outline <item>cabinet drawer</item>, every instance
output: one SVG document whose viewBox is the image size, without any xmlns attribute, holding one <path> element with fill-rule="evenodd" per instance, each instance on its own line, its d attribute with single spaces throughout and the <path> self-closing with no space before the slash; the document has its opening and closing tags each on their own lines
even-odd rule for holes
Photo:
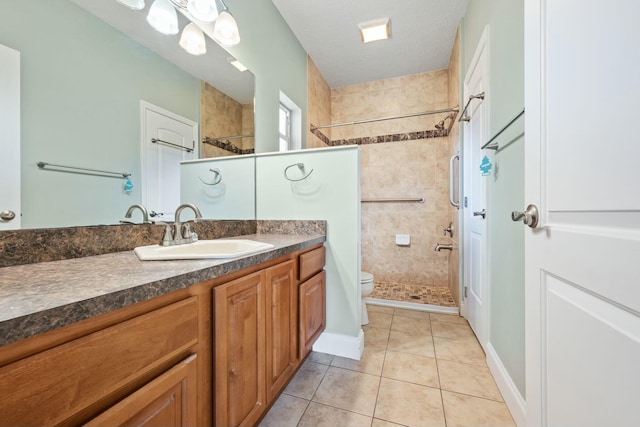
<svg viewBox="0 0 640 427">
<path fill-rule="evenodd" d="M 308 252 L 304 253 L 299 256 L 299 276 L 298 278 L 301 282 L 307 279 L 323 269 L 325 265 L 325 247 L 323 246 Z"/>
<path fill-rule="evenodd" d="M 0 425 L 54 425 L 65 422 L 74 424 L 78 421 L 91 415 L 130 383 L 183 353 L 196 344 L 198 335 L 197 298 L 192 297 L 107 328 L 10 364 L 0 368 L 0 395 L 3 401 L 0 407 Z"/>
</svg>

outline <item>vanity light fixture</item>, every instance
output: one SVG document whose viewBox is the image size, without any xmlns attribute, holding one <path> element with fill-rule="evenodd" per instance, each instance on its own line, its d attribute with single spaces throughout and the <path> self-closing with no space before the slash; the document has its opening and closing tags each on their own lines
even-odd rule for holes
<svg viewBox="0 0 640 427">
<path fill-rule="evenodd" d="M 155 0 L 151 6 L 146 19 L 151 26 L 162 34 L 171 35 L 176 35 L 179 31 L 177 13 L 175 9 L 169 0 Z"/>
<path fill-rule="evenodd" d="M 133 10 L 140 10 L 144 9 L 145 5 L 145 1 L 143 0 L 115 0 L 119 3 Z"/>
<path fill-rule="evenodd" d="M 179 44 L 184 50 L 193 55 L 202 55 L 206 53 L 206 44 L 204 35 L 201 29 L 194 23 L 190 23 L 183 29 Z"/>
<path fill-rule="evenodd" d="M 387 39 L 391 36 L 390 23 L 390 19 L 388 18 L 376 19 L 378 20 L 369 21 L 358 24 L 363 42 L 368 43 L 374 41 Z"/>
<path fill-rule="evenodd" d="M 241 72 L 247 71 L 247 67 L 242 64 L 241 62 L 236 59 L 232 57 L 228 57 L 228 62 Z"/>
<path fill-rule="evenodd" d="M 196 19 L 200 21 L 207 22 L 213 22 L 218 16 L 218 11 L 215 0 L 188 0 L 187 3 L 187 11 Z"/>
<path fill-rule="evenodd" d="M 213 37 L 217 42 L 224 46 L 230 47 L 238 45 L 240 41 L 240 37 L 237 24 L 233 16 L 232 16 L 223 0 L 219 0 L 223 7 L 223 9 L 220 13 L 214 24 Z"/>
</svg>

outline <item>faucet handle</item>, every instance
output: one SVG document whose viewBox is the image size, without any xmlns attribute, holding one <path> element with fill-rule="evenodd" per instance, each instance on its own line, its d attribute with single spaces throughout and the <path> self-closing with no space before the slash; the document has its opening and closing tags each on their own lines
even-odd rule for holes
<svg viewBox="0 0 640 427">
<path fill-rule="evenodd" d="M 172 244 L 173 242 L 173 234 L 174 236 L 173 226 L 170 224 L 165 223 L 157 220 L 156 224 L 165 226 L 162 240 L 160 244 L 162 246 L 168 246 Z"/>
</svg>

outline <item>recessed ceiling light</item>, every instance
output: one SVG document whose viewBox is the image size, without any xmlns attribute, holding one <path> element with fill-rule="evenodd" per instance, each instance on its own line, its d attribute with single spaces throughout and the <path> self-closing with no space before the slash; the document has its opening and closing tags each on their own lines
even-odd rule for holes
<svg viewBox="0 0 640 427">
<path fill-rule="evenodd" d="M 374 41 L 388 39 L 391 33 L 390 30 L 390 18 L 383 18 L 358 24 L 363 42 L 366 43 Z"/>
<path fill-rule="evenodd" d="M 247 70 L 247 67 L 242 64 L 241 62 L 236 59 L 232 57 L 229 57 L 228 59 L 229 63 L 239 70 L 241 72 L 243 72 Z"/>
</svg>

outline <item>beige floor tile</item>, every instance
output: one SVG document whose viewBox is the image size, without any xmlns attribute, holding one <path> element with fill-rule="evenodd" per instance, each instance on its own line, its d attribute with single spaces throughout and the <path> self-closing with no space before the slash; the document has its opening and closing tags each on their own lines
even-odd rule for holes
<svg viewBox="0 0 640 427">
<path fill-rule="evenodd" d="M 307 359 L 308 360 L 317 363 L 327 365 L 331 365 L 332 362 L 334 358 L 334 355 L 312 351 Z"/>
<path fill-rule="evenodd" d="M 431 322 L 431 332 L 434 337 L 439 337 L 453 339 L 459 339 L 470 338 L 475 337 L 474 333 L 468 325 L 459 324 L 447 322 L 433 321 L 435 322 Z"/>
<path fill-rule="evenodd" d="M 281 394 L 259 425 L 259 427 L 296 427 L 305 412 L 310 401 L 285 394 Z"/>
<path fill-rule="evenodd" d="M 435 357 L 433 338 L 431 335 L 425 332 L 408 332 L 392 330 L 390 333 L 387 349 L 392 351 L 415 354 L 423 356 Z"/>
<path fill-rule="evenodd" d="M 388 379 L 382 378 L 374 415 L 377 418 L 410 427 L 445 427 L 445 422 L 441 396 L 439 389 Z"/>
<path fill-rule="evenodd" d="M 382 372 L 385 356 L 385 350 L 379 350 L 367 348 L 365 348 L 360 360 L 357 360 L 346 358 L 336 356 L 330 365 L 337 367 L 357 371 L 374 375 L 380 376 Z"/>
<path fill-rule="evenodd" d="M 486 356 L 480 345 L 475 338 L 459 339 L 450 339 L 438 337 L 433 337 L 433 341 L 435 348 L 435 354 L 437 359 L 447 360 L 457 362 L 482 366 L 487 366 L 486 361 Z"/>
<path fill-rule="evenodd" d="M 380 377 L 368 374 L 343 369 L 334 367 L 330 367 L 323 379 L 314 396 L 312 401 L 354 412 L 371 417 L 374 411 L 380 381 Z"/>
<path fill-rule="evenodd" d="M 338 426 L 349 427 L 367 427 L 371 426 L 372 418 L 367 416 L 337 408 L 320 404 L 319 403 L 311 402 L 301 419 L 297 427 L 334 427 Z"/>
<path fill-rule="evenodd" d="M 372 304 L 367 303 L 366 305 L 367 307 L 368 313 L 375 312 L 385 314 L 393 315 L 394 311 L 394 307 L 389 307 Z"/>
<path fill-rule="evenodd" d="M 375 328 L 367 326 L 363 327 L 364 334 L 365 348 L 376 350 L 386 350 L 390 331 L 386 329 Z"/>
<path fill-rule="evenodd" d="M 394 315 L 391 327 L 391 330 L 395 330 L 407 332 L 421 333 L 430 334 L 431 326 L 430 322 L 428 318 L 416 318 L 400 316 Z"/>
<path fill-rule="evenodd" d="M 311 400 L 315 392 L 329 368 L 329 366 L 313 362 L 306 360 L 294 377 L 284 390 L 284 393 L 308 400 Z"/>
<path fill-rule="evenodd" d="M 374 418 L 371 427 L 403 427 L 402 425 L 390 422 L 385 420 Z"/>
<path fill-rule="evenodd" d="M 437 313 L 430 313 L 430 317 L 432 321 L 437 321 L 454 323 L 468 325 L 468 323 L 466 319 L 462 317 L 457 315 L 453 315 Z"/>
<path fill-rule="evenodd" d="M 482 397 L 498 401 L 502 401 L 502 397 L 492 376 L 488 368 L 484 367 L 443 360 L 437 360 L 441 388 L 444 390 L 466 394 L 478 397 Z"/>
<path fill-rule="evenodd" d="M 444 391 L 442 393 L 447 426 L 450 427 L 466 427 L 470 426 L 485 427 L 515 427 L 515 424 L 505 403 Z"/>
<path fill-rule="evenodd" d="M 382 372 L 382 377 L 433 387 L 439 388 L 438 371 L 435 358 L 427 357 L 406 353 L 399 353 L 391 351 L 387 351 Z"/>
<path fill-rule="evenodd" d="M 417 318 L 425 319 L 429 319 L 429 312 L 416 310 L 404 309 L 396 308 L 394 311 L 394 315 L 399 316 Z"/>
<path fill-rule="evenodd" d="M 392 320 L 393 319 L 393 315 L 375 312 L 370 312 L 372 313 L 368 313 L 369 322 L 367 326 L 377 328 L 386 329 L 390 329 Z"/>
</svg>

